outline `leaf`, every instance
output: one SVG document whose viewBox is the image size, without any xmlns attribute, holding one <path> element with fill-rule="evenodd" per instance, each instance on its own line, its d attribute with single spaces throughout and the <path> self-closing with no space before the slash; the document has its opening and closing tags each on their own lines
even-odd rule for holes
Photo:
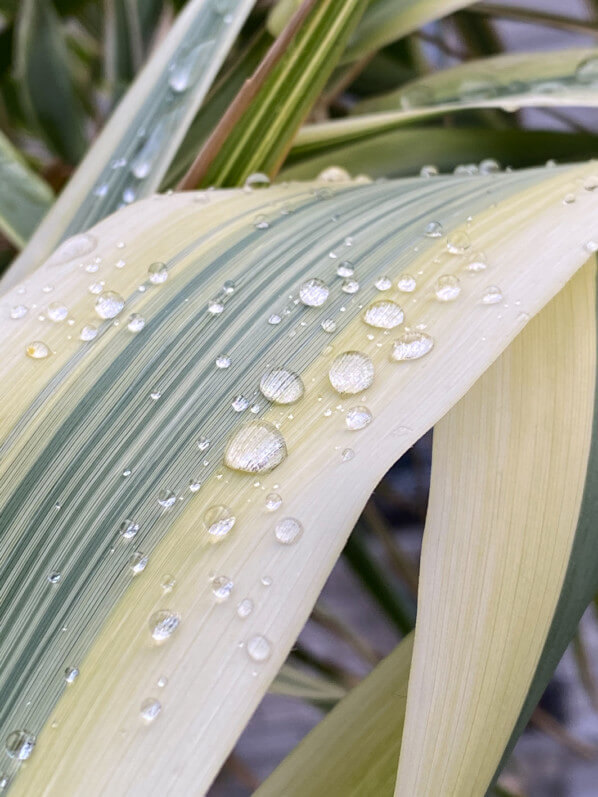
<svg viewBox="0 0 598 797">
<path fill-rule="evenodd" d="M 86 150 L 86 139 L 84 131 L 85 113 L 75 93 L 68 61 L 68 54 L 59 18 L 50 0 L 22 0 L 16 27 L 16 81 L 24 109 L 53 149 L 69 163 L 77 163 Z"/>
<path fill-rule="evenodd" d="M 482 177 L 335 185 L 292 185 L 261 191 L 210 192 L 154 198 L 124 209 L 64 246 L 25 284 L 27 301 L 44 309 L 10 319 L 10 307 L 26 301 L 16 291 L 2 299 L 0 331 L 8 342 L 0 369 L 2 416 L 0 578 L 4 633 L 0 642 L 1 738 L 23 728 L 37 737 L 34 753 L 12 786 L 14 794 L 75 793 L 84 779 L 86 794 L 124 793 L 141 787 L 149 793 L 205 792 L 286 657 L 371 490 L 390 465 L 458 401 L 526 325 L 522 313 L 534 316 L 584 263 L 597 208 L 598 193 L 584 188 L 596 171 L 589 165 Z M 426 323 L 435 345 L 419 360 L 395 362 L 390 357 L 399 330 L 388 336 L 363 324 L 362 309 L 382 296 L 403 305 L 408 326 Z M 229 442 L 246 422 L 278 423 L 288 456 L 271 472 L 241 473 L 222 463 L 244 465 L 242 441 Z M 374 385 L 350 398 L 335 394 L 327 376 L 335 356 L 356 349 L 372 359 Z M 270 364 L 300 373 L 306 395 L 291 406 L 266 403 L 257 389 Z M 331 286 L 328 303 L 316 309 L 285 300 L 312 276 Z M 485 251 L 488 265 L 482 277 L 465 269 L 469 256 L 450 253 L 446 239 L 423 235 L 430 219 L 442 223 L 452 250 Z M 355 295 L 343 292 L 330 251 L 355 263 L 362 289 Z M 347 430 L 344 411 L 366 400 L 374 420 L 359 432 Z M 381 294 L 373 284 L 384 273 L 395 283 L 404 272 L 417 274 L 416 291 L 402 295 L 395 286 Z M 259 427 L 267 464 L 275 464 L 284 452 L 272 426 Z M 304 530 L 294 545 L 280 544 L 274 530 L 283 518 L 297 519 Z M 461 277 L 458 301 L 436 300 L 437 280 L 448 273 Z M 506 308 L 481 302 L 491 279 L 514 301 Z M 102 280 L 126 302 L 89 292 L 90 283 Z M 282 496 L 281 509 L 268 513 L 264 501 L 271 490 Z M 66 687 L 65 669 L 78 668 L 80 676 Z M 333 317 L 337 331 L 327 334 L 319 322 Z M 160 715 L 146 726 L 141 714 L 156 711 L 161 703 Z M 278 535 L 288 540 L 297 526 L 286 523 Z M 239 414 L 241 394 L 256 411 Z M 216 368 L 215 359 L 227 354 L 229 368 Z M 239 613 L 236 605 L 247 598 L 254 606 Z M 18 762 L 11 758 L 8 775 L 14 777 Z"/>
<path fill-rule="evenodd" d="M 0 133 L 0 229 L 3 235 L 17 247 L 23 246 L 51 205 L 53 197 L 50 187 L 31 169 L 5 136 Z"/>
<path fill-rule="evenodd" d="M 306 126 L 298 134 L 294 143 L 294 151 L 300 153 L 317 147 L 338 145 L 399 127 L 405 124 L 452 112 L 483 108 L 500 108 L 510 111 L 532 106 L 582 106 L 593 107 L 598 104 L 598 93 L 590 75 L 592 62 L 598 58 L 598 51 L 577 49 L 556 52 L 508 55 L 468 62 L 408 84 L 396 92 L 357 104 L 354 115 L 342 119 Z"/>
<path fill-rule="evenodd" d="M 4 292 L 37 267 L 61 241 L 86 229 L 124 204 L 149 195 L 156 190 L 247 15 L 254 0 L 241 0 L 228 12 L 226 3 L 214 6 L 212 0 L 191 0 L 180 13 L 174 25 L 125 96 L 32 240 L 0 283 Z M 225 10 L 217 13 L 214 8 Z"/>
<path fill-rule="evenodd" d="M 333 705 L 345 696 L 346 691 L 343 687 L 324 677 L 310 674 L 285 662 L 277 675 L 269 691 L 275 694 L 288 696 L 326 706 Z"/>
<path fill-rule="evenodd" d="M 367 4 L 367 0 L 305 0 L 252 76 L 245 84 L 203 147 L 187 174 L 179 184 L 179 188 L 193 188 L 199 186 L 240 186 L 253 173 L 275 174 L 287 153 L 294 135 L 314 104 L 338 60 L 345 44 Z"/>
</svg>

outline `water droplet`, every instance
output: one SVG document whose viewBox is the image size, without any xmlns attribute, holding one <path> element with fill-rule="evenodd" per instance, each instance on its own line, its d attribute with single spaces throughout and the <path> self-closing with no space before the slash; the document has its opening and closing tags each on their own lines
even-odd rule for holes
<svg viewBox="0 0 598 797">
<path fill-rule="evenodd" d="M 28 759 L 32 754 L 36 741 L 35 735 L 26 730 L 17 730 L 10 733 L 7 738 L 5 746 L 7 754 L 12 758 L 22 761 Z"/>
<path fill-rule="evenodd" d="M 129 318 L 128 322 L 127 327 L 130 332 L 136 333 L 140 331 L 144 328 L 145 324 L 145 320 L 140 314 L 133 313 Z"/>
<path fill-rule="evenodd" d="M 340 262 L 336 269 L 337 275 L 344 278 L 352 277 L 354 273 L 354 266 L 350 261 L 347 260 Z"/>
<path fill-rule="evenodd" d="M 28 313 L 28 309 L 24 304 L 19 304 L 12 307 L 10 313 L 10 317 L 13 319 L 18 319 L 22 318 Z"/>
<path fill-rule="evenodd" d="M 90 253 L 94 250 L 97 244 L 97 239 L 89 233 L 83 233 L 74 236 L 64 241 L 56 250 L 52 256 L 48 259 L 48 265 L 53 266 L 60 265 L 66 263 Z"/>
<path fill-rule="evenodd" d="M 329 289 L 321 279 L 313 278 L 304 282 L 301 286 L 299 292 L 300 301 L 307 306 L 318 307 L 324 304 L 328 298 L 329 294 Z"/>
<path fill-rule="evenodd" d="M 439 277 L 435 284 L 435 294 L 438 301 L 445 302 L 450 302 L 456 300 L 461 291 L 460 282 L 456 276 L 450 274 Z"/>
<path fill-rule="evenodd" d="M 97 328 L 91 325 L 86 325 L 81 329 L 79 337 L 83 341 L 88 342 L 92 340 L 96 337 L 98 332 Z"/>
<path fill-rule="evenodd" d="M 6 774 L 0 773 L 0 791 L 4 791 L 8 787 L 9 783 L 9 778 Z"/>
<path fill-rule="evenodd" d="M 349 461 L 353 459 L 355 455 L 355 453 L 353 449 L 349 448 L 345 448 L 342 452 L 341 455 L 342 461 Z"/>
<path fill-rule="evenodd" d="M 140 551 L 135 551 L 132 555 L 129 561 L 129 565 L 134 575 L 137 575 L 144 571 L 149 561 L 149 557 L 145 554 Z"/>
<path fill-rule="evenodd" d="M 156 261 L 151 264 L 148 269 L 148 274 L 149 280 L 152 284 L 156 285 L 164 283 L 168 277 L 168 271 L 166 265 L 162 262 Z"/>
<path fill-rule="evenodd" d="M 424 229 L 424 236 L 431 238 L 438 238 L 443 236 L 444 232 L 442 225 L 437 221 L 430 221 Z"/>
<path fill-rule="evenodd" d="M 359 291 L 360 286 L 358 281 L 354 279 L 344 279 L 341 285 L 342 291 L 348 294 L 354 294 Z"/>
<path fill-rule="evenodd" d="M 132 520 L 128 519 L 121 523 L 119 531 L 122 537 L 127 540 L 133 539 L 136 535 L 140 528 L 139 524 Z"/>
<path fill-rule="evenodd" d="M 420 358 L 427 354 L 433 347 L 434 343 L 433 338 L 427 334 L 422 332 L 408 332 L 400 336 L 393 344 L 392 359 L 396 361 L 400 361 L 416 359 Z"/>
<path fill-rule="evenodd" d="M 281 316 L 277 314 L 272 314 L 268 319 L 268 323 L 272 325 L 277 325 L 281 323 Z"/>
<path fill-rule="evenodd" d="M 92 295 L 96 295 L 101 293 L 105 284 L 103 280 L 100 282 L 96 282 L 89 285 L 88 290 Z"/>
<path fill-rule="evenodd" d="M 160 391 L 156 390 L 150 393 L 150 397 L 152 401 L 156 401 L 160 399 L 162 395 Z"/>
<path fill-rule="evenodd" d="M 269 659 L 271 655 L 272 649 L 270 641 L 264 635 L 255 635 L 248 640 L 246 647 L 248 656 L 255 662 L 263 662 Z"/>
<path fill-rule="evenodd" d="M 253 190 L 255 189 L 266 188 L 270 185 L 270 178 L 265 174 L 261 172 L 257 172 L 249 175 L 246 179 L 244 184 L 246 189 Z"/>
<path fill-rule="evenodd" d="M 304 390 L 304 386 L 300 376 L 293 372 L 286 369 L 272 369 L 262 376 L 260 383 L 260 390 L 265 398 L 277 404 L 287 404 L 292 403 L 298 400 L 303 396 Z"/>
<path fill-rule="evenodd" d="M 501 168 L 499 162 L 492 158 L 488 158 L 481 161 L 479 165 L 479 169 L 480 173 L 485 175 L 499 173 Z"/>
<path fill-rule="evenodd" d="M 157 686 L 160 688 L 164 688 L 168 683 L 168 679 L 165 675 L 161 675 L 163 676 L 160 676 L 157 682 Z"/>
<path fill-rule="evenodd" d="M 594 55 L 591 55 L 580 62 L 576 70 L 575 75 L 577 81 L 585 85 L 598 86 L 598 57 Z"/>
<path fill-rule="evenodd" d="M 466 270 L 475 273 L 481 272 L 487 268 L 486 257 L 483 252 L 475 252 L 470 255 L 469 260 L 466 266 Z"/>
<path fill-rule="evenodd" d="M 225 576 L 216 576 L 212 582 L 212 593 L 218 602 L 223 602 L 229 598 L 234 586 L 233 581 Z"/>
<path fill-rule="evenodd" d="M 375 283 L 375 287 L 380 291 L 384 291 L 388 290 L 392 287 L 392 283 L 390 279 L 386 276 L 382 276 L 377 279 Z"/>
<path fill-rule="evenodd" d="M 590 253 L 594 253 L 598 251 L 598 241 L 591 240 L 586 242 L 585 247 L 586 251 Z"/>
<path fill-rule="evenodd" d="M 194 493 L 198 492 L 201 487 L 201 483 L 197 480 L 194 479 L 190 481 L 189 486 L 189 490 L 193 493 Z"/>
<path fill-rule="evenodd" d="M 168 489 L 164 489 L 159 492 L 158 499 L 158 504 L 165 509 L 169 509 L 175 504 L 176 500 L 176 494 Z"/>
<path fill-rule="evenodd" d="M 169 639 L 178 627 L 180 623 L 180 616 L 176 613 L 169 610 L 160 610 L 152 615 L 149 622 L 149 627 L 153 638 L 156 642 L 161 643 Z"/>
<path fill-rule="evenodd" d="M 248 473 L 267 472 L 278 466 L 286 458 L 287 452 L 286 446 L 283 436 L 276 427 L 266 421 L 257 421 L 246 424 L 233 433 L 227 444 L 225 452 L 225 464 L 231 469 Z"/>
<path fill-rule="evenodd" d="M 242 412 L 246 410 L 249 406 L 250 402 L 248 398 L 242 395 L 236 396 L 231 405 L 235 412 Z"/>
<path fill-rule="evenodd" d="M 142 704 L 140 708 L 140 716 L 143 721 L 149 724 L 155 720 L 161 711 L 161 702 L 154 698 L 147 698 Z"/>
<path fill-rule="evenodd" d="M 269 222 L 267 217 L 263 214 L 258 214 L 260 215 L 256 216 L 253 223 L 255 228 L 260 230 L 264 230 L 269 228 Z"/>
<path fill-rule="evenodd" d="M 274 533 L 278 542 L 285 545 L 289 545 L 294 543 L 299 539 L 303 532 L 303 527 L 299 520 L 291 517 L 287 517 L 280 520 L 276 523 Z"/>
<path fill-rule="evenodd" d="M 236 287 L 234 281 L 230 280 L 226 280 L 223 285 L 223 292 L 227 295 L 232 295 L 234 292 Z"/>
<path fill-rule="evenodd" d="M 325 319 L 321 322 L 321 326 L 324 331 L 328 333 L 332 333 L 336 330 L 337 326 L 336 322 L 332 319 L 328 318 L 329 319 Z"/>
<path fill-rule="evenodd" d="M 350 409 L 346 412 L 345 420 L 347 428 L 351 430 L 359 430 L 364 428 L 372 422 L 373 418 L 371 411 L 366 406 L 358 406 Z"/>
<path fill-rule="evenodd" d="M 222 505 L 209 507 L 204 516 L 204 523 L 207 531 L 213 538 L 222 539 L 227 535 L 233 527 L 236 519 L 229 507 Z"/>
<path fill-rule="evenodd" d="M 317 179 L 326 182 L 334 183 L 350 181 L 351 177 L 348 171 L 342 167 L 332 166 L 325 169 L 318 174 Z"/>
<path fill-rule="evenodd" d="M 341 394 L 353 394 L 361 392 L 371 386 L 374 376 L 374 366 L 372 360 L 365 354 L 355 351 L 348 351 L 337 356 L 333 361 L 329 370 L 329 379 L 334 389 Z"/>
<path fill-rule="evenodd" d="M 391 329 L 403 323 L 404 317 L 404 313 L 401 307 L 391 300 L 381 300 L 370 305 L 365 311 L 363 315 L 363 320 L 370 326 L 383 329 Z"/>
<path fill-rule="evenodd" d="M 204 436 L 201 436 L 198 441 L 197 444 L 200 451 L 204 451 L 208 449 L 211 443 L 210 439 Z"/>
<path fill-rule="evenodd" d="M 260 580 L 261 580 L 262 585 L 266 587 L 270 587 L 272 584 L 272 578 L 269 576 L 262 576 Z"/>
<path fill-rule="evenodd" d="M 64 674 L 65 679 L 66 683 L 70 685 L 76 680 L 79 675 L 79 669 L 74 667 L 67 667 Z"/>
<path fill-rule="evenodd" d="M 103 319 L 111 319 L 117 316 L 122 310 L 125 303 L 123 298 L 117 293 L 113 291 L 106 291 L 99 295 L 95 303 L 95 310 L 98 316 Z"/>
<path fill-rule="evenodd" d="M 216 300 L 211 300 L 208 304 L 208 312 L 213 315 L 218 315 L 222 313 L 224 309 L 224 305 L 220 301 Z"/>
<path fill-rule="evenodd" d="M 466 102 L 473 102 L 494 97 L 497 94 L 499 87 L 497 80 L 491 75 L 480 75 L 466 78 L 460 84 L 458 88 L 458 94 L 461 99 Z"/>
<path fill-rule="evenodd" d="M 273 512 L 279 509 L 282 504 L 282 499 L 280 495 L 276 493 L 271 493 L 267 495 L 265 504 L 267 511 Z"/>
<path fill-rule="evenodd" d="M 244 598 L 237 606 L 237 614 L 239 618 L 244 619 L 250 615 L 253 610 L 254 606 L 253 601 L 249 598 Z"/>
<path fill-rule="evenodd" d="M 176 580 L 173 575 L 167 574 L 162 577 L 161 582 L 161 588 L 164 594 L 168 594 L 172 592 L 176 584 Z"/>
<path fill-rule="evenodd" d="M 40 341 L 34 341 L 29 343 L 25 351 L 27 356 L 34 359 L 42 359 L 48 357 L 50 353 L 50 349 L 44 342 Z"/>
<path fill-rule="evenodd" d="M 489 305 L 498 303 L 502 301 L 503 297 L 502 293 L 499 287 L 495 286 L 489 286 L 484 293 L 482 299 L 482 303 Z"/>
<path fill-rule="evenodd" d="M 451 254 L 460 255 L 465 253 L 467 249 L 469 249 L 471 245 L 470 239 L 465 232 L 457 230 L 450 234 L 447 240 L 447 249 Z"/>
<path fill-rule="evenodd" d="M 49 293 L 53 291 L 54 290 L 54 286 L 52 284 L 48 284 L 44 286 L 43 285 L 42 291 L 45 293 Z"/>
<path fill-rule="evenodd" d="M 231 358 L 225 355 L 221 355 L 217 357 L 215 363 L 217 368 L 222 369 L 227 369 L 231 364 Z"/>
<path fill-rule="evenodd" d="M 61 578 L 61 573 L 57 571 L 52 571 L 48 576 L 48 581 L 52 584 L 57 584 L 60 582 Z"/>
</svg>

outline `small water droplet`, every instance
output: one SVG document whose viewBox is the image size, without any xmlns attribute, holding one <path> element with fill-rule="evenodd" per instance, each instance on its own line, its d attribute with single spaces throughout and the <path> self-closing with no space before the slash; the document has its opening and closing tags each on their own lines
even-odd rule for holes
<svg viewBox="0 0 598 797">
<path fill-rule="evenodd" d="M 156 642 L 161 643 L 167 640 L 176 630 L 180 623 L 180 616 L 175 612 L 168 610 L 160 610 L 152 615 L 149 622 L 149 627 L 153 638 Z"/>
<path fill-rule="evenodd" d="M 52 584 L 58 584 L 61 580 L 62 577 L 60 572 L 56 571 L 52 571 L 48 576 L 48 581 Z"/>
<path fill-rule="evenodd" d="M 342 291 L 348 294 L 354 294 L 359 291 L 360 286 L 358 281 L 354 279 L 344 279 L 341 285 Z"/>
<path fill-rule="evenodd" d="M 269 576 L 265 575 L 260 578 L 262 585 L 266 587 L 270 587 L 272 584 L 272 578 Z"/>
<path fill-rule="evenodd" d="M 329 379 L 334 389 L 341 394 L 353 394 L 361 392 L 371 386 L 374 376 L 374 366 L 372 360 L 365 354 L 355 351 L 348 351 L 337 356 L 333 361 L 329 370 Z"/>
<path fill-rule="evenodd" d="M 27 345 L 25 352 L 28 357 L 35 359 L 42 359 L 48 357 L 50 353 L 50 349 L 44 342 L 40 341 L 33 341 Z"/>
<path fill-rule="evenodd" d="M 161 702 L 154 698 L 147 698 L 142 704 L 140 708 L 140 716 L 143 721 L 149 724 L 155 720 L 161 711 Z"/>
<path fill-rule="evenodd" d="M 176 494 L 170 490 L 164 489 L 159 492 L 158 497 L 158 501 L 159 505 L 165 509 L 169 509 L 175 504 L 176 500 Z"/>
<path fill-rule="evenodd" d="M 277 325 L 281 323 L 281 316 L 277 314 L 272 314 L 268 319 L 268 323 L 272 325 Z"/>
<path fill-rule="evenodd" d="M 484 253 L 479 251 L 471 254 L 468 262 L 466 266 L 466 270 L 473 273 L 477 273 L 483 271 L 487 268 L 486 257 Z"/>
<path fill-rule="evenodd" d="M 461 291 L 460 282 L 456 276 L 448 274 L 439 277 L 435 284 L 435 294 L 438 301 L 445 302 L 450 302 L 456 300 Z"/>
<path fill-rule="evenodd" d="M 222 575 L 215 577 L 212 581 L 212 593 L 218 602 L 224 602 L 230 597 L 234 584 L 228 577 Z"/>
<path fill-rule="evenodd" d="M 22 304 L 18 304 L 11 308 L 10 315 L 11 319 L 18 319 L 23 318 L 27 314 L 28 310 L 26 306 Z"/>
<path fill-rule="evenodd" d="M 119 531 L 120 531 L 120 534 L 124 539 L 129 540 L 134 538 L 138 532 L 140 527 L 139 524 L 132 520 L 128 519 L 121 523 Z"/>
<path fill-rule="evenodd" d="M 50 320 L 56 323 L 60 323 L 66 319 L 68 315 L 68 308 L 63 304 L 59 302 L 53 302 L 48 306 L 47 311 L 47 315 Z"/>
<path fill-rule="evenodd" d="M 213 315 L 218 315 L 222 313 L 224 309 L 224 305 L 220 301 L 216 300 L 211 300 L 208 304 L 208 312 Z"/>
<path fill-rule="evenodd" d="M 282 504 L 282 500 L 281 496 L 277 493 L 269 493 L 266 497 L 265 506 L 268 511 L 273 512 L 279 509 Z"/>
<path fill-rule="evenodd" d="M 336 271 L 337 275 L 344 278 L 348 278 L 354 276 L 354 267 L 352 263 L 348 260 L 344 260 L 337 266 Z"/>
<path fill-rule="evenodd" d="M 290 517 L 280 519 L 276 524 L 274 531 L 277 541 L 285 545 L 289 545 L 294 543 L 299 539 L 303 532 L 303 527 L 298 519 Z"/>
<path fill-rule="evenodd" d="M 230 531 L 234 526 L 236 518 L 229 507 L 222 505 L 217 505 L 209 508 L 204 515 L 204 524 L 207 531 L 212 537 L 218 540 L 223 539 Z"/>
<path fill-rule="evenodd" d="M 206 451 L 209 447 L 211 443 L 210 439 L 204 436 L 201 436 L 198 441 L 197 443 L 199 451 Z"/>
<path fill-rule="evenodd" d="M 168 679 L 165 675 L 161 675 L 163 676 L 160 676 L 157 682 L 157 686 L 160 688 L 164 688 L 168 683 Z"/>
<path fill-rule="evenodd" d="M 260 383 L 260 390 L 266 399 L 277 404 L 289 404 L 297 401 L 304 395 L 304 386 L 300 376 L 293 372 L 286 369 L 272 369 L 262 376 Z"/>
<path fill-rule="evenodd" d="M 129 561 L 129 565 L 134 575 L 137 575 L 144 571 L 149 561 L 149 557 L 145 554 L 140 551 L 135 551 L 132 555 Z"/>
<path fill-rule="evenodd" d="M 479 165 L 479 169 L 480 173 L 485 175 L 494 174 L 500 172 L 501 168 L 499 162 L 492 158 L 488 158 L 482 160 Z"/>
<path fill-rule="evenodd" d="M 237 606 L 237 614 L 239 618 L 244 619 L 250 615 L 253 610 L 254 606 L 253 601 L 249 598 L 244 598 Z"/>
<path fill-rule="evenodd" d="M 256 662 L 263 662 L 269 659 L 271 655 L 272 649 L 270 641 L 263 635 L 255 635 L 248 640 L 247 643 L 246 648 L 249 658 Z"/>
<path fill-rule="evenodd" d="M 28 759 L 32 753 L 37 740 L 35 735 L 26 730 L 17 730 L 10 733 L 6 739 L 5 748 L 8 755 L 12 758 L 22 761 Z"/>
<path fill-rule="evenodd" d="M 95 303 L 95 310 L 98 316 L 103 319 L 111 319 L 117 316 L 121 312 L 124 307 L 124 299 L 117 293 L 113 291 L 106 291 L 99 295 Z"/>
<path fill-rule="evenodd" d="M 287 452 L 285 441 L 279 430 L 270 423 L 263 421 L 255 421 L 242 426 L 232 435 L 227 444 L 225 452 L 225 463 L 230 469 L 250 473 L 267 472 L 278 466 L 286 458 Z"/>
<path fill-rule="evenodd" d="M 150 393 L 150 397 L 152 401 L 156 401 L 160 399 L 162 395 L 160 391 L 156 390 Z"/>
<path fill-rule="evenodd" d="M 440 222 L 436 221 L 431 221 L 424 227 L 424 236 L 431 238 L 441 238 L 444 234 L 444 230 Z"/>
<path fill-rule="evenodd" d="M 97 239 L 89 233 L 82 233 L 69 238 L 62 243 L 48 260 L 48 265 L 53 266 L 60 265 L 66 263 L 90 253 L 94 250 L 97 244 Z"/>
<path fill-rule="evenodd" d="M 325 169 L 318 174 L 317 179 L 326 182 L 333 183 L 351 181 L 351 176 L 347 170 L 338 166 L 332 166 Z"/>
<path fill-rule="evenodd" d="M 345 419 L 347 428 L 351 430 L 361 430 L 371 423 L 373 419 L 371 411 L 366 406 L 359 406 L 349 409 L 346 414 Z"/>
<path fill-rule="evenodd" d="M 325 319 L 321 322 L 321 326 L 324 331 L 328 333 L 332 333 L 336 330 L 337 326 L 336 322 L 332 319 L 328 318 L 329 319 Z"/>
<path fill-rule="evenodd" d="M 157 261 L 149 265 L 148 274 L 149 280 L 152 284 L 156 285 L 164 283 L 168 277 L 168 270 L 166 266 L 163 262 Z"/>
<path fill-rule="evenodd" d="M 242 412 L 246 410 L 249 406 L 250 402 L 248 398 L 242 395 L 236 396 L 231 405 L 235 412 Z"/>
<path fill-rule="evenodd" d="M 244 185 L 246 189 L 251 190 L 263 188 L 267 188 L 270 184 L 270 178 L 265 174 L 261 172 L 257 172 L 249 175 L 246 179 Z"/>
<path fill-rule="evenodd" d="M 447 249 L 451 254 L 460 255 L 464 254 L 471 246 L 471 242 L 468 236 L 464 231 L 456 230 L 450 234 L 447 240 Z"/>
<path fill-rule="evenodd" d="M 421 332 L 409 332 L 401 335 L 393 344 L 392 359 L 396 361 L 401 361 L 418 359 L 424 356 L 433 348 L 434 342 L 432 337 L 425 333 Z"/>
<path fill-rule="evenodd" d="M 88 342 L 92 340 L 97 336 L 98 332 L 97 328 L 92 325 L 86 325 L 81 328 L 79 338 L 83 341 Z"/>
<path fill-rule="evenodd" d="M 329 289 L 321 279 L 313 278 L 306 281 L 300 286 L 299 295 L 300 300 L 304 305 L 312 307 L 318 307 L 323 305 L 329 297 Z"/>
<path fill-rule="evenodd" d="M 255 228 L 260 230 L 264 230 L 269 228 L 269 221 L 267 217 L 263 214 L 258 214 L 260 215 L 256 216 L 253 223 Z"/>
<path fill-rule="evenodd" d="M 403 323 L 404 317 L 404 313 L 401 307 L 391 300 L 381 300 L 370 305 L 365 311 L 363 315 L 363 319 L 369 326 L 382 329 L 391 329 Z"/>
<path fill-rule="evenodd" d="M 145 319 L 140 315 L 134 312 L 129 318 L 128 322 L 127 327 L 130 332 L 136 333 L 140 331 L 144 328 L 145 324 Z"/>
<path fill-rule="evenodd" d="M 381 276 L 375 281 L 375 285 L 376 289 L 380 291 L 384 291 L 389 290 L 392 286 L 392 282 L 389 277 L 385 276 Z"/>
<path fill-rule="evenodd" d="M 341 455 L 342 461 L 346 462 L 351 460 L 354 458 L 355 454 L 354 450 L 350 448 L 346 448 L 342 451 Z"/>
<path fill-rule="evenodd" d="M 74 667 L 67 667 L 64 673 L 65 680 L 68 685 L 72 684 L 76 680 L 79 675 L 79 669 Z"/>
<path fill-rule="evenodd" d="M 225 355 L 221 355 L 216 358 L 215 364 L 217 368 L 222 369 L 227 369 L 231 364 L 231 358 Z"/>
<path fill-rule="evenodd" d="M 489 286 L 485 291 L 482 297 L 482 302 L 487 305 L 490 305 L 502 302 L 503 297 L 502 293 L 499 287 L 495 286 Z"/>
</svg>

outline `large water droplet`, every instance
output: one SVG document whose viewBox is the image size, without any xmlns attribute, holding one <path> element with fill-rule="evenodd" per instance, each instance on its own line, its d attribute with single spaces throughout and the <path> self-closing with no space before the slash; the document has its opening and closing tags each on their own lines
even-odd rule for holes
<svg viewBox="0 0 598 797">
<path fill-rule="evenodd" d="M 337 356 L 333 361 L 329 370 L 329 379 L 334 389 L 341 394 L 353 394 L 361 392 L 371 386 L 374 376 L 374 366 L 372 360 L 365 354 L 355 351 L 348 351 Z"/>
<path fill-rule="evenodd" d="M 113 291 L 106 291 L 99 295 L 95 303 L 95 310 L 98 316 L 103 319 L 110 319 L 116 317 L 122 310 L 125 303 L 123 298 L 117 293 Z"/>
<path fill-rule="evenodd" d="M 432 337 L 425 333 L 421 332 L 410 332 L 402 334 L 393 345 L 392 359 L 396 361 L 401 361 L 417 359 L 424 356 L 433 348 L 434 342 Z"/>
<path fill-rule="evenodd" d="M 9 734 L 6 740 L 5 748 L 7 753 L 11 758 L 19 760 L 24 760 L 28 759 L 33 751 L 36 741 L 35 735 L 26 730 L 16 730 Z"/>
<path fill-rule="evenodd" d="M 450 302 L 456 300 L 461 291 L 460 282 L 456 276 L 450 274 L 439 277 L 435 284 L 435 294 L 438 301 L 445 302 Z"/>
<path fill-rule="evenodd" d="M 218 602 L 223 602 L 229 598 L 234 586 L 234 582 L 227 577 L 222 575 L 214 578 L 212 582 L 212 593 Z"/>
<path fill-rule="evenodd" d="M 365 323 L 372 327 L 384 329 L 391 329 L 403 323 L 404 317 L 404 313 L 401 307 L 391 300 L 381 300 L 370 305 L 365 311 L 363 317 Z"/>
<path fill-rule="evenodd" d="M 313 278 L 304 282 L 301 286 L 299 292 L 299 296 L 300 300 L 305 306 L 318 307 L 324 304 L 328 298 L 329 294 L 329 289 L 323 281 L 317 278 Z"/>
<path fill-rule="evenodd" d="M 33 341 L 27 345 L 25 352 L 28 357 L 35 359 L 42 359 L 48 357 L 50 353 L 50 349 L 44 342 L 40 341 Z"/>
<path fill-rule="evenodd" d="M 247 424 L 239 428 L 229 439 L 225 452 L 225 463 L 230 469 L 249 473 L 266 472 L 276 467 L 286 458 L 287 452 L 285 441 L 279 430 L 270 423 L 263 421 L 255 421 Z"/>
<path fill-rule="evenodd" d="M 294 543 L 299 539 L 303 532 L 303 527 L 299 520 L 291 517 L 281 518 L 276 524 L 274 532 L 278 542 L 285 545 L 289 545 Z"/>
<path fill-rule="evenodd" d="M 271 642 L 264 635 L 255 635 L 248 640 L 246 647 L 248 656 L 255 662 L 263 662 L 270 658 L 272 650 Z"/>
<path fill-rule="evenodd" d="M 300 399 L 304 392 L 304 386 L 300 376 L 293 372 L 286 369 L 274 369 L 269 371 L 261 378 L 260 385 L 260 390 L 265 398 L 277 404 L 287 404 L 292 403 Z"/>
<path fill-rule="evenodd" d="M 152 615 L 149 622 L 150 631 L 154 640 L 159 643 L 165 642 L 176 630 L 180 623 L 180 616 L 175 612 L 168 610 L 160 610 Z"/>
<path fill-rule="evenodd" d="M 225 537 L 234 526 L 236 518 L 229 507 L 222 505 L 217 505 L 209 508 L 206 512 L 203 519 L 206 530 L 214 539 L 221 539 Z"/>
<path fill-rule="evenodd" d="M 148 269 L 148 277 L 150 282 L 156 285 L 164 283 L 168 277 L 168 270 L 166 266 L 163 262 L 158 261 L 151 263 Z"/>
<path fill-rule="evenodd" d="M 351 430 L 359 430 L 364 428 L 372 422 L 373 418 L 371 411 L 366 406 L 358 406 L 350 409 L 346 412 L 345 420 L 347 428 Z"/>
</svg>

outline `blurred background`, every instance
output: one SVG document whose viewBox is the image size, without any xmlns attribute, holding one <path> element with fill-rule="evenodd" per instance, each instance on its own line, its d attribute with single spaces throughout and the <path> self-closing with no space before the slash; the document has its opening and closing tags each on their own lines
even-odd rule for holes
<svg viewBox="0 0 598 797">
<path fill-rule="evenodd" d="M 418 562 L 428 497 L 432 443 L 431 433 L 417 443 L 385 476 L 369 502 L 272 691 L 264 699 L 212 789 L 211 797 L 242 797 L 250 793 L 347 690 L 360 681 L 413 627 L 416 609 Z M 57 195 L 183 3 L 179 0 L 42 0 L 0 0 L 0 130 Z M 346 115 L 357 101 L 397 88 L 415 78 L 473 58 L 503 52 L 598 46 L 598 0 L 506 0 L 500 3 L 480 2 L 432 24 L 358 62 L 334 79 L 311 114 L 317 120 Z M 500 780 L 501 793 L 537 797 L 588 797 L 598 794 L 598 637 L 595 607 L 590 608 Z M 572 159 L 598 155 L 598 115 L 593 109 L 547 108 L 515 111 L 491 110 L 446 115 L 424 123 L 431 126 L 554 131 L 567 140 Z M 68 79 L 61 92 L 69 99 L 59 118 L 52 108 L 42 62 L 32 73 L 29 60 L 43 41 L 35 38 L 37 28 L 45 35 L 52 31 L 54 52 L 60 52 Z M 259 0 L 221 73 L 223 81 L 233 65 L 250 53 L 256 64 L 272 41 L 264 26 L 272 1 Z M 6 267 L 18 250 L 18 243 L 0 234 L 0 270 Z M 538 165 L 532 136 L 525 150 L 512 153 L 518 165 Z M 210 131 L 196 129 L 196 150 Z M 164 189 L 176 181 L 176 167 L 165 181 Z M 209 103 L 219 94 L 217 81 Z M 4 167 L 0 152 L 0 179 Z M 27 70 L 28 86 L 22 77 Z"/>
</svg>

